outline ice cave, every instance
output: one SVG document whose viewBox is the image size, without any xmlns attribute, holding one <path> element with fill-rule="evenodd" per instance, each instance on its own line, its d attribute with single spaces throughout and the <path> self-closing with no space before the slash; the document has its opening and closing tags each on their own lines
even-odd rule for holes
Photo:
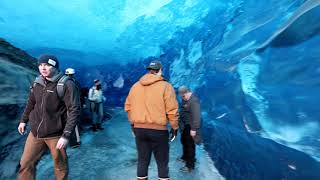
<svg viewBox="0 0 320 180">
<path fill-rule="evenodd" d="M 136 179 L 137 161 L 136 145 L 124 107 L 125 101 L 130 89 L 146 72 L 146 68 L 151 61 L 158 60 L 163 64 L 163 76 L 177 91 L 180 86 L 186 86 L 199 97 L 201 106 L 201 131 L 203 143 L 196 146 L 196 160 L 195 169 L 189 173 L 179 172 L 182 164 L 175 159 L 182 153 L 179 133 L 175 141 L 170 142 L 169 169 L 171 179 L 186 180 L 320 180 L 320 65 L 320 0 L 107 0 L 76 0 L 68 1 L 60 0 L 52 1 L 48 0 L 36 1 L 0 0 L 0 7 L 0 159 L 0 180 L 16 179 L 19 163 L 27 136 L 19 134 L 17 130 L 32 84 L 39 73 L 37 60 L 43 54 L 53 54 L 58 58 L 61 72 L 70 67 L 75 69 L 75 76 L 83 88 L 91 88 L 94 79 L 99 79 L 102 85 L 103 95 L 106 99 L 103 105 L 105 112 L 102 125 L 105 130 L 93 133 L 90 128 L 90 113 L 84 111 L 80 130 L 81 144 L 80 148 L 66 148 L 69 159 L 69 179 L 90 180 L 127 180 Z M 36 168 L 36 179 L 54 179 L 54 169 L 50 152 L 45 152 Z M 149 179 L 158 179 L 157 165 L 153 157 L 149 169 Z M 181 98 L 177 95 L 177 101 L 181 103 Z"/>
</svg>

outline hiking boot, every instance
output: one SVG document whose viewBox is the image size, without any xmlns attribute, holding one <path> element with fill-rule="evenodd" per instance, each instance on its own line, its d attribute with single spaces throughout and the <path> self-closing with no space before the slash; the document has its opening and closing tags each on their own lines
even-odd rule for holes
<svg viewBox="0 0 320 180">
<path fill-rule="evenodd" d="M 100 130 L 104 130 L 104 129 L 99 122 L 97 125 L 97 129 Z"/>
<path fill-rule="evenodd" d="M 94 123 L 91 128 L 92 131 L 95 132 L 97 131 L 97 127 Z"/>
<path fill-rule="evenodd" d="M 146 177 L 137 177 L 137 180 L 148 180 L 148 179 L 147 175 Z"/>
<path fill-rule="evenodd" d="M 74 148 L 72 149 L 80 147 L 81 143 L 82 142 L 77 142 L 77 143 L 71 146 L 71 148 Z"/>
<path fill-rule="evenodd" d="M 193 172 L 191 171 L 195 169 L 194 168 L 190 168 L 185 166 L 186 167 L 183 167 L 179 170 L 182 172 L 187 172 L 188 173 Z"/>
<path fill-rule="evenodd" d="M 179 157 L 175 160 L 179 162 L 185 163 L 185 160 L 183 158 Z"/>
</svg>

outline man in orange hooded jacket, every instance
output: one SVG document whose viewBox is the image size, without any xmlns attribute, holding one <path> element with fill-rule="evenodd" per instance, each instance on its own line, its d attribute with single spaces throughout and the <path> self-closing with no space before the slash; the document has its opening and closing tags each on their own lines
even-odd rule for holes
<svg viewBox="0 0 320 180">
<path fill-rule="evenodd" d="M 174 89 L 171 84 L 166 81 L 162 76 L 162 64 L 158 61 L 152 61 L 147 68 L 149 72 L 133 85 L 126 100 L 125 106 L 125 110 L 128 114 L 128 117 L 134 131 L 138 153 L 138 157 L 137 178 L 141 180 L 146 180 L 148 177 L 148 168 L 153 151 L 158 167 L 158 179 L 165 180 L 169 179 L 169 170 L 168 166 L 169 158 L 169 134 L 167 128 L 167 124 L 170 123 L 172 128 L 171 132 L 173 136 L 176 136 L 178 128 L 178 105 Z"/>
</svg>

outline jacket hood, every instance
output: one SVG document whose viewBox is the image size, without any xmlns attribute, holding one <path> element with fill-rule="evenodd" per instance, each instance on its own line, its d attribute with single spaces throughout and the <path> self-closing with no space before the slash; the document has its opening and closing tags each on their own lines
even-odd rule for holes
<svg viewBox="0 0 320 180">
<path fill-rule="evenodd" d="M 48 78 L 46 79 L 52 82 L 56 82 L 60 80 L 59 79 L 64 75 L 61 71 L 52 77 L 50 78 Z"/>
<path fill-rule="evenodd" d="M 152 74 L 148 74 L 144 75 L 143 77 L 141 77 L 139 81 L 141 85 L 146 86 L 152 85 L 153 84 L 159 81 L 164 81 L 164 78 L 161 76 L 156 75 Z"/>
<path fill-rule="evenodd" d="M 52 77 L 53 78 L 47 79 L 52 82 L 57 82 L 63 75 L 62 71 L 61 73 L 60 71 L 59 73 Z M 43 81 L 45 81 L 43 76 L 39 75 L 38 78 L 37 76 L 34 82 L 37 83 L 41 84 L 41 85 L 45 86 L 45 82 Z"/>
</svg>

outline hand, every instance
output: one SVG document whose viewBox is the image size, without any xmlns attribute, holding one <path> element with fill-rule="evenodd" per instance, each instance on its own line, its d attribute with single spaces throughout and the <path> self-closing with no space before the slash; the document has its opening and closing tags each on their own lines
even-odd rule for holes
<svg viewBox="0 0 320 180">
<path fill-rule="evenodd" d="M 170 142 L 173 142 L 175 139 L 177 135 L 178 131 L 178 129 L 174 130 L 173 127 L 170 131 L 171 137 L 170 138 Z"/>
<path fill-rule="evenodd" d="M 21 135 L 25 135 L 24 134 L 26 131 L 26 123 L 20 123 L 18 127 L 18 131 Z"/>
<path fill-rule="evenodd" d="M 190 133 L 191 136 L 194 137 L 196 136 L 196 131 L 191 130 Z"/>
<path fill-rule="evenodd" d="M 59 149 L 66 148 L 66 146 L 67 146 L 69 141 L 67 141 L 69 140 L 63 137 L 61 137 L 58 141 L 57 146 L 56 144 L 56 149 Z"/>
</svg>

